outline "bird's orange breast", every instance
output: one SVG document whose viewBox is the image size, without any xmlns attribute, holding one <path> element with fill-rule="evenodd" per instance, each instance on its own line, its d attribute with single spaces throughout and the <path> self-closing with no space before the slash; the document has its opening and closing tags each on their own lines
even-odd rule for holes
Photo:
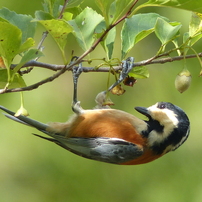
<svg viewBox="0 0 202 202">
<path fill-rule="evenodd" d="M 71 137 L 83 137 L 88 138 L 97 137 L 118 138 L 140 145 L 145 145 L 145 139 L 139 134 L 141 130 L 145 130 L 147 126 L 145 122 L 132 115 L 125 112 L 118 110 L 106 109 L 104 110 L 85 110 L 85 113 L 79 115 L 74 118 L 73 122 L 72 122 L 68 131 L 68 136 Z"/>
</svg>

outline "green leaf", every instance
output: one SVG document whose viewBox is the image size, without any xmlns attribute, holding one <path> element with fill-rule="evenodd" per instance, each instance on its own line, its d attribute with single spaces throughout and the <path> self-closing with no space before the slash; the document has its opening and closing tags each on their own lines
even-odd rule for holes
<svg viewBox="0 0 202 202">
<path fill-rule="evenodd" d="M 156 23 L 155 29 L 155 33 L 157 37 L 158 37 L 162 44 L 163 45 L 167 44 L 169 42 L 173 39 L 176 38 L 180 28 L 181 28 L 181 24 L 177 23 L 179 24 L 175 26 L 172 26 L 171 24 L 160 18 L 159 18 Z"/>
<path fill-rule="evenodd" d="M 62 0 L 44 0 L 43 5 L 42 3 L 45 12 L 50 14 L 50 15 L 54 17 L 52 18 L 58 18 L 60 13 L 60 5 L 61 5 L 65 2 Z"/>
<path fill-rule="evenodd" d="M 135 0 L 96 0 L 96 3 L 99 9 L 101 10 L 106 22 L 107 26 L 113 23 L 119 19 L 126 11 L 129 7 L 134 1 Z"/>
<path fill-rule="evenodd" d="M 9 88 L 12 88 L 25 87 L 26 85 L 22 77 L 18 74 L 13 74 L 12 70 L 11 73 L 13 75 L 13 79 L 11 83 L 9 83 Z M 7 86 L 8 82 L 8 77 L 7 70 L 5 69 L 0 69 L 0 88 L 2 89 L 6 88 L 4 87 Z"/>
<path fill-rule="evenodd" d="M 95 1 L 98 7 L 101 11 L 104 17 L 107 24 L 108 25 L 110 24 L 113 19 L 112 15 L 113 16 L 114 15 L 113 11 L 111 7 L 111 4 L 115 1 L 113 0 L 106 0 L 108 1 L 104 0 L 97 0 Z"/>
<path fill-rule="evenodd" d="M 116 11 L 114 16 L 113 18 L 113 22 L 117 21 L 120 17 L 124 15 L 128 9 L 134 1 L 135 0 L 118 0 L 114 1 L 116 2 L 115 8 L 116 6 Z"/>
<path fill-rule="evenodd" d="M 189 29 L 189 36 L 192 37 L 193 37 L 198 34 L 202 31 L 202 19 L 201 15 L 196 13 L 192 13 L 191 22 L 190 20 Z"/>
<path fill-rule="evenodd" d="M 114 28 L 110 30 L 110 31 L 107 35 L 107 36 L 103 42 L 101 42 L 102 45 L 107 54 L 109 60 L 110 59 L 111 59 L 113 51 L 115 38 L 116 36 L 116 29 L 114 26 Z"/>
<path fill-rule="evenodd" d="M 43 55 L 43 53 L 37 49 L 31 49 L 27 51 L 21 59 L 20 63 L 14 68 L 13 72 L 16 73 L 18 72 L 21 67 L 29 61 L 37 58 L 38 57 L 44 56 Z"/>
<path fill-rule="evenodd" d="M 92 45 L 95 39 L 94 35 L 95 33 L 96 35 L 95 30 L 103 20 L 103 17 L 100 15 L 95 11 L 88 7 L 84 9 L 83 12 L 78 15 L 74 20 L 68 21 L 69 25 L 71 25 L 73 30 L 73 34 L 74 34 L 81 48 L 85 51 L 89 49 Z"/>
<path fill-rule="evenodd" d="M 193 46 L 196 42 L 202 38 L 202 14 L 196 13 L 192 13 L 192 14 L 189 26 L 189 32 L 184 33 L 183 38 L 183 43 L 186 43 L 186 46 Z M 185 54 L 189 49 L 189 47 L 188 47 L 184 49 Z"/>
<path fill-rule="evenodd" d="M 0 22 L 0 28 L 1 26 L 0 33 L 0 55 L 3 59 L 6 67 L 8 70 L 14 57 L 18 54 L 21 44 L 21 40 L 22 34 L 20 29 L 19 29 L 15 26 L 6 22 Z"/>
<path fill-rule="evenodd" d="M 41 23 L 50 34 L 56 42 L 60 49 L 64 58 L 64 51 L 67 41 L 67 36 L 72 30 L 71 26 L 65 21 L 61 19 L 55 20 L 57 19 L 54 19 L 50 20 L 42 20 L 38 22 Z"/>
<path fill-rule="evenodd" d="M 188 42 L 186 41 L 189 40 L 189 36 L 190 38 L 189 33 L 190 32 L 185 32 L 183 35 L 183 43 L 184 43 Z"/>
<path fill-rule="evenodd" d="M 63 15 L 63 19 L 66 21 L 72 20 L 73 16 L 73 14 L 69 12 L 64 12 Z"/>
<path fill-rule="evenodd" d="M 8 87 L 13 88 L 14 88 L 14 84 L 16 88 L 17 87 L 23 88 L 21 87 L 26 87 L 26 84 L 23 78 L 22 79 L 22 75 L 21 77 L 18 73 L 15 73 L 15 75 L 11 84 L 12 85 Z"/>
<path fill-rule="evenodd" d="M 37 21 L 42 20 L 49 20 L 53 19 L 53 16 L 48 13 L 47 12 L 38 10 L 38 11 L 35 12 L 35 16 L 36 20 L 39 20 Z"/>
<path fill-rule="evenodd" d="M 145 78 L 149 78 L 149 73 L 148 69 L 144 66 L 136 66 L 138 67 L 134 67 L 130 72 L 128 75 L 131 77 L 143 79 Z"/>
<path fill-rule="evenodd" d="M 84 0 L 69 0 L 67 5 L 66 8 L 70 8 L 79 6 Z"/>
<path fill-rule="evenodd" d="M 35 43 L 35 42 L 33 38 L 28 38 L 20 47 L 20 48 L 18 52 L 18 54 L 23 52 L 27 50 L 36 44 Z"/>
<path fill-rule="evenodd" d="M 202 33 L 197 35 L 196 36 L 191 38 L 190 46 L 191 45 L 192 46 L 198 41 L 202 38 Z"/>
<path fill-rule="evenodd" d="M 166 7 L 177 8 L 192 11 L 200 13 L 202 13 L 202 5 L 201 0 L 150 0 L 144 4 L 140 5 L 136 10 L 140 10 L 138 9 L 149 6 L 157 6 Z"/>
<path fill-rule="evenodd" d="M 20 29 L 22 33 L 22 43 L 24 43 L 27 39 L 28 38 L 33 38 L 34 36 L 37 23 L 36 22 L 32 22 L 33 18 L 29 15 L 18 14 L 6 8 L 2 8 L 1 10 L 0 8 L 0 18 L 5 20 L 10 23 L 14 25 Z"/>
<path fill-rule="evenodd" d="M 1 26 L 0 33 L 0 54 L 7 69 L 7 85 L 9 85 L 12 80 L 11 69 L 10 71 L 10 66 L 15 56 L 20 53 L 28 49 L 32 46 L 34 45 L 34 41 L 32 38 L 28 38 L 21 46 L 22 31 L 15 26 L 9 23 L 4 21 L 0 21 L 0 28 Z"/>
<path fill-rule="evenodd" d="M 74 17 L 72 18 L 74 18 L 79 15 L 82 11 L 82 10 L 79 6 L 77 7 L 72 7 L 67 9 L 68 12 L 73 14 Z"/>
<path fill-rule="evenodd" d="M 126 55 L 132 48 L 136 43 L 143 39 L 154 31 L 154 27 L 158 18 L 161 18 L 166 20 L 167 22 L 168 20 L 168 19 L 159 15 L 155 13 L 150 13 L 146 14 L 139 14 L 135 15 L 128 19 L 126 19 L 121 32 L 122 50 L 122 60 Z"/>
</svg>

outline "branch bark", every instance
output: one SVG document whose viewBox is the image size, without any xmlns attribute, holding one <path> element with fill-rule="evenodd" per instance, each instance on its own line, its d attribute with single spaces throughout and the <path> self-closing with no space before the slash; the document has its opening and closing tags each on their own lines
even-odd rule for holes
<svg viewBox="0 0 202 202">
<path fill-rule="evenodd" d="M 43 80 L 32 85 L 25 87 L 20 88 L 4 89 L 6 90 L 0 92 L 0 94 L 14 92 L 29 91 L 35 89 L 44 84 L 52 81 L 57 78 L 62 74 L 67 71 L 72 71 L 72 67 L 76 64 L 74 63 L 66 66 L 64 65 L 57 65 L 44 63 L 33 60 L 25 64 L 23 67 L 39 67 L 48 69 L 54 71 L 59 71 L 50 77 Z M 160 59 L 153 59 L 156 57 L 153 57 L 149 59 L 134 63 L 133 67 L 150 65 L 153 64 L 161 64 L 169 62 L 178 61 L 182 60 L 185 58 L 187 59 L 192 58 L 196 58 L 197 56 L 197 55 L 185 55 L 187 56 L 182 56 L 168 57 Z M 98 67 L 100 68 L 92 67 L 83 67 L 83 72 L 110 72 L 111 70 L 111 68 L 107 67 Z M 120 65 L 118 66 L 114 66 L 113 68 L 113 72 L 118 72 L 122 70 L 122 66 Z M 202 57 L 202 52 L 197 54 L 199 57 Z M 17 65 L 12 65 L 12 69 L 13 68 Z"/>
<path fill-rule="evenodd" d="M 183 60 L 184 58 L 188 59 L 192 58 L 196 58 L 198 56 L 194 54 L 191 55 L 181 56 L 169 57 L 158 59 L 154 59 L 152 60 L 153 57 L 149 59 L 134 63 L 133 67 L 150 65 L 153 64 L 161 64 L 169 62 L 178 61 Z M 65 68 L 65 65 L 61 65 L 44 63 L 33 60 L 31 60 L 22 67 L 22 68 L 27 67 L 38 67 L 48 69 L 53 71 L 57 71 L 61 70 Z M 107 67 L 98 67 L 100 68 L 92 67 L 83 67 L 83 72 L 109 72 L 111 68 Z M 115 66 L 113 67 L 115 72 L 117 72 L 121 70 L 122 68 L 120 64 L 119 66 Z M 72 71 L 72 69 L 67 66 L 66 67 L 66 71 Z M 11 65 L 11 69 L 15 68 L 16 64 Z M 202 52 L 197 54 L 200 57 L 202 57 Z M 72 64 L 71 66 L 72 67 Z"/>
</svg>

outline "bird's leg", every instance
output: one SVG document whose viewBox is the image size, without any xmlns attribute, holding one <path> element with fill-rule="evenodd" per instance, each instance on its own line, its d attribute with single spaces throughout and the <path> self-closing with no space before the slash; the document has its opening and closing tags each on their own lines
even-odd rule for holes
<svg viewBox="0 0 202 202">
<path fill-rule="evenodd" d="M 80 105 L 80 103 L 77 99 L 77 91 L 78 83 L 78 79 L 83 70 L 82 65 L 82 63 L 80 63 L 77 68 L 75 65 L 72 70 L 73 78 L 73 83 L 74 87 L 73 92 L 73 99 L 72 110 L 76 113 L 78 114 L 82 112 L 83 109 L 82 108 Z"/>
<path fill-rule="evenodd" d="M 128 57 L 130 58 L 126 58 L 128 59 L 122 62 L 122 70 L 120 74 L 119 79 L 113 84 L 109 87 L 107 91 L 100 92 L 96 97 L 95 101 L 97 104 L 98 105 L 94 108 L 103 108 L 101 109 L 107 108 L 111 108 L 108 106 L 113 105 L 113 102 L 108 98 L 107 97 L 107 92 L 111 91 L 114 87 L 121 83 L 127 76 L 130 71 L 131 71 L 133 67 L 134 59 L 133 57 Z"/>
<path fill-rule="evenodd" d="M 118 80 L 108 88 L 107 92 L 111 91 L 114 87 L 121 83 L 127 76 L 130 71 L 132 70 L 134 62 L 134 57 L 130 57 L 128 58 L 122 62 L 122 70 L 121 72 Z"/>
</svg>

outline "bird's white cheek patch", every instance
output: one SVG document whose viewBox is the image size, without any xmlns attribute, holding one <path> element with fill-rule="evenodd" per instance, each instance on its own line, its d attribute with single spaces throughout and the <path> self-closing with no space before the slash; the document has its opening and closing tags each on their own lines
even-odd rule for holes
<svg viewBox="0 0 202 202">
<path fill-rule="evenodd" d="M 151 114 L 152 119 L 157 121 L 163 126 L 163 130 L 162 132 L 152 131 L 149 135 L 148 141 L 149 145 L 153 145 L 153 144 L 157 143 L 157 144 L 162 142 L 172 133 L 175 128 L 177 128 L 179 120 L 178 122 L 178 120 L 175 113 L 172 111 L 168 109 L 160 109 L 155 106 L 157 105 L 154 105 L 148 108 L 148 109 L 150 112 L 150 116 Z"/>
<path fill-rule="evenodd" d="M 158 121 L 162 126 L 170 128 L 170 127 L 175 128 L 176 128 L 179 122 L 177 118 L 177 115 L 172 111 L 168 109 L 160 109 L 156 107 L 158 106 L 154 105 L 148 108 L 148 109 L 150 113 L 150 115 L 154 121 L 155 120 Z"/>
</svg>

